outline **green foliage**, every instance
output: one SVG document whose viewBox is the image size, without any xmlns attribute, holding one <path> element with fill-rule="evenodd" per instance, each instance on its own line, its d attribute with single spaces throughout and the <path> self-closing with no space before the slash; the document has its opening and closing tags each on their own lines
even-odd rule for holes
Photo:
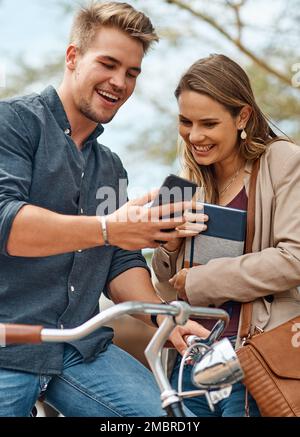
<svg viewBox="0 0 300 437">
<path fill-rule="evenodd" d="M 286 134 L 292 139 L 300 144 L 300 128 L 299 124 L 300 104 L 299 93 L 292 89 L 285 86 L 279 82 L 268 76 L 260 69 L 256 65 L 252 64 L 247 69 L 249 75 L 252 79 L 253 88 L 259 105 L 267 116 Z"/>
</svg>

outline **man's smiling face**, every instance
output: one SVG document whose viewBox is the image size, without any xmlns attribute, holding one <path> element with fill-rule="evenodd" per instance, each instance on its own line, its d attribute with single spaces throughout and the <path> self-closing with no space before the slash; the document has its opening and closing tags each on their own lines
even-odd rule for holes
<svg viewBox="0 0 300 437">
<path fill-rule="evenodd" d="M 75 105 L 78 111 L 88 119 L 97 123 L 105 124 L 111 121 L 119 109 L 128 99 L 132 94 L 135 88 L 137 78 L 141 71 L 141 66 L 144 54 L 143 46 L 141 42 L 131 37 L 124 32 L 112 27 L 101 27 L 92 43 L 90 47 L 84 54 L 80 54 L 78 50 L 74 45 L 69 51 L 69 56 L 74 56 L 74 69 L 72 77 L 72 93 Z"/>
</svg>

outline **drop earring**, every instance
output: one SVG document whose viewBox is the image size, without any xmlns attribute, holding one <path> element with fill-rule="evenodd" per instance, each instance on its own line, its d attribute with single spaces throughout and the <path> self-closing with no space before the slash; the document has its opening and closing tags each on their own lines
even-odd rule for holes
<svg viewBox="0 0 300 437">
<path fill-rule="evenodd" d="M 244 128 L 241 133 L 241 135 L 240 135 L 242 140 L 246 140 L 247 138 L 247 133 Z"/>
</svg>

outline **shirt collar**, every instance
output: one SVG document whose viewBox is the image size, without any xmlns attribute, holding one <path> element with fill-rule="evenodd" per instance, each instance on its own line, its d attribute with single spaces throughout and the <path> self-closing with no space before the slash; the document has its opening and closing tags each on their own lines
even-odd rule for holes
<svg viewBox="0 0 300 437">
<path fill-rule="evenodd" d="M 61 128 L 66 134 L 71 136 L 72 132 L 70 123 L 68 119 L 62 103 L 57 92 L 53 86 L 48 86 L 41 94 L 41 96 L 45 101 L 50 109 L 56 121 Z M 103 133 L 104 129 L 102 125 L 98 124 L 94 131 L 91 134 L 86 141 L 91 141 L 96 139 Z"/>
</svg>

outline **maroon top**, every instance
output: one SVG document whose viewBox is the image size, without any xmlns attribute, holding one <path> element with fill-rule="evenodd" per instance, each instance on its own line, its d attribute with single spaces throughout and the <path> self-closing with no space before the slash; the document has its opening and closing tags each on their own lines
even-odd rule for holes
<svg viewBox="0 0 300 437">
<path fill-rule="evenodd" d="M 241 307 L 241 302 L 229 301 L 224 303 L 220 308 L 228 312 L 230 317 L 230 321 L 228 326 L 221 337 L 221 338 L 226 337 L 236 336 L 237 335 L 239 319 Z M 245 188 L 244 186 L 243 188 L 231 202 L 225 206 L 236 209 L 247 210 L 248 200 Z M 204 320 L 199 321 L 206 329 L 211 330 L 215 324 L 215 320 L 206 320 L 202 319 Z"/>
</svg>

